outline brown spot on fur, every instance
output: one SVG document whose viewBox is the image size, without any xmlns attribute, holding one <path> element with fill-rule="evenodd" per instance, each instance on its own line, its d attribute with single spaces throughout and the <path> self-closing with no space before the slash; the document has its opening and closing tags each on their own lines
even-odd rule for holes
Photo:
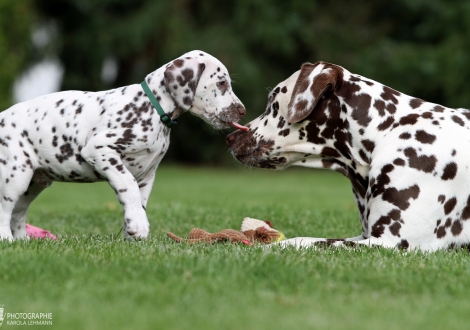
<svg viewBox="0 0 470 330">
<path fill-rule="evenodd" d="M 451 227 L 451 231 L 454 236 L 457 236 L 462 232 L 463 228 L 463 227 L 460 221 L 458 219 L 456 222 L 455 220 Z"/>
<path fill-rule="evenodd" d="M 459 125 L 463 127 L 464 125 L 464 121 L 459 117 L 455 115 L 453 117 L 452 115 L 452 120 Z"/>
<path fill-rule="evenodd" d="M 359 152 L 359 154 L 362 160 L 366 163 L 370 163 L 370 159 L 367 156 L 363 149 L 360 149 Z"/>
<path fill-rule="evenodd" d="M 374 103 L 374 107 L 378 110 L 379 114 L 381 117 L 385 116 L 385 106 L 386 106 L 384 101 L 382 100 L 376 100 Z"/>
<path fill-rule="evenodd" d="M 182 59 L 178 59 L 174 61 L 173 60 L 173 64 L 178 68 L 182 67 L 184 63 L 184 60 Z"/>
<path fill-rule="evenodd" d="M 372 195 L 375 197 L 381 194 L 383 194 L 385 186 L 386 185 L 390 183 L 390 178 L 387 174 L 394 170 L 394 166 L 392 164 L 388 164 L 384 166 L 383 166 L 380 173 L 375 181 L 371 181 L 371 187 Z"/>
<path fill-rule="evenodd" d="M 377 126 L 377 128 L 379 131 L 383 131 L 387 129 L 395 122 L 393 117 L 389 116 L 387 119 Z"/>
<path fill-rule="evenodd" d="M 466 206 L 464 208 L 462 212 L 462 214 L 461 218 L 464 220 L 466 220 L 470 219 L 470 195 L 467 200 Z"/>
<path fill-rule="evenodd" d="M 404 150 L 404 154 L 408 157 L 408 162 L 410 167 L 422 171 L 426 173 L 429 173 L 433 171 L 437 162 L 435 155 L 429 156 L 424 155 L 418 156 L 416 150 L 410 147 L 409 147 Z"/>
<path fill-rule="evenodd" d="M 445 227 L 441 226 L 437 229 L 436 234 L 437 238 L 439 238 L 439 239 L 445 236 L 446 234 Z"/>
<path fill-rule="evenodd" d="M 327 141 L 318 135 L 320 135 L 320 130 L 316 123 L 312 121 L 304 128 L 306 128 L 307 136 L 307 141 L 316 144 L 323 144 Z"/>
<path fill-rule="evenodd" d="M 382 199 L 396 206 L 402 210 L 406 210 L 410 206 L 409 199 L 414 199 L 418 198 L 420 191 L 419 187 L 416 184 L 405 189 L 399 190 L 395 188 L 387 188 L 383 194 Z"/>
<path fill-rule="evenodd" d="M 366 139 L 364 140 L 361 141 L 361 142 L 368 152 L 372 153 L 373 152 L 375 147 L 375 143 L 373 141 Z"/>
<path fill-rule="evenodd" d="M 395 104 L 391 103 L 389 103 L 386 108 L 387 111 L 391 114 L 395 114 L 397 108 L 396 108 Z"/>
<path fill-rule="evenodd" d="M 404 159 L 399 158 L 395 159 L 393 163 L 398 166 L 403 166 L 407 163 L 403 160 Z"/>
<path fill-rule="evenodd" d="M 370 95 L 366 94 L 361 94 L 345 101 L 353 108 L 352 114 L 352 118 L 357 121 L 360 126 L 366 126 L 370 123 L 372 119 L 369 115 L 369 110 L 371 103 L 371 99 Z"/>
<path fill-rule="evenodd" d="M 392 220 L 396 221 L 400 220 L 401 214 L 400 210 L 395 209 L 390 211 L 387 215 L 383 216 L 380 217 L 373 225 L 371 229 L 371 236 L 379 238 L 380 237 L 381 237 L 384 232 L 385 226 L 391 224 Z"/>
<path fill-rule="evenodd" d="M 380 96 L 385 100 L 387 101 L 387 100 L 391 101 L 395 104 L 399 103 L 396 97 L 401 95 L 401 93 L 389 87 L 385 86 L 383 86 L 383 92 Z"/>
<path fill-rule="evenodd" d="M 457 201 L 455 197 L 454 197 L 450 199 L 444 204 L 444 211 L 446 215 L 447 215 L 452 212 L 455 207 L 457 203 Z"/>
<path fill-rule="evenodd" d="M 400 249 L 404 249 L 405 250 L 409 248 L 409 242 L 407 240 L 403 239 L 402 239 L 400 243 L 396 246 Z"/>
<path fill-rule="evenodd" d="M 448 228 L 451 226 L 452 220 L 451 218 L 447 218 L 447 219 L 445 223 L 445 227 Z"/>
<path fill-rule="evenodd" d="M 189 83 L 194 77 L 194 71 L 191 69 L 184 69 L 181 73 L 181 75 L 177 76 L 177 79 L 176 79 L 181 87 L 182 87 Z M 193 91 L 194 93 L 194 90 Z"/>
<path fill-rule="evenodd" d="M 282 129 L 285 126 L 286 122 L 283 116 L 281 116 L 280 115 L 279 120 L 277 127 L 278 129 Z"/>
<path fill-rule="evenodd" d="M 401 224 L 398 222 L 394 222 L 390 227 L 389 225 L 389 229 L 392 234 L 392 235 L 400 237 L 399 231 L 401 227 Z"/>
<path fill-rule="evenodd" d="M 424 118 L 429 119 L 433 119 L 433 114 L 430 112 L 425 112 L 420 115 Z"/>
<path fill-rule="evenodd" d="M 456 163 L 452 162 L 447 164 L 446 165 L 444 168 L 443 174 L 441 177 L 441 179 L 446 180 L 451 180 L 455 178 L 457 171 L 458 168 Z"/>
<path fill-rule="evenodd" d="M 351 134 L 348 132 L 341 131 L 336 129 L 334 137 L 336 141 L 334 142 L 334 146 L 345 158 L 350 159 L 351 159 L 350 153 L 350 149 L 348 145 L 351 145 Z"/>
<path fill-rule="evenodd" d="M 433 111 L 441 113 L 444 111 L 444 107 L 440 106 L 441 105 L 437 105 L 431 110 Z"/>
<path fill-rule="evenodd" d="M 411 102 L 409 103 L 412 108 L 415 109 L 421 106 L 421 105 L 424 101 L 423 100 L 418 98 L 415 98 L 409 101 Z"/>
<path fill-rule="evenodd" d="M 424 144 L 431 144 L 436 140 L 436 136 L 428 133 L 423 130 L 418 130 L 415 135 L 415 139 L 420 142 Z"/>
<path fill-rule="evenodd" d="M 412 125 L 416 124 L 418 119 L 420 116 L 417 114 L 410 114 L 406 116 L 401 118 L 399 122 L 401 126 L 402 125 Z"/>
</svg>

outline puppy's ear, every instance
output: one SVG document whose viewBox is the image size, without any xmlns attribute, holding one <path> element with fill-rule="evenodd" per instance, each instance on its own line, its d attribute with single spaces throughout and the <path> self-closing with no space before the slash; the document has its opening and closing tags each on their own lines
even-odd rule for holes
<svg viewBox="0 0 470 330">
<path fill-rule="evenodd" d="M 323 62 L 319 62 L 314 64 L 308 63 L 302 65 L 299 76 L 296 82 L 288 107 L 288 112 L 287 119 L 289 123 L 297 123 L 305 119 L 313 110 L 324 93 L 329 90 L 333 90 L 341 85 L 343 78 L 343 73 L 342 68 L 336 65 Z"/>
<path fill-rule="evenodd" d="M 185 58 L 180 58 L 175 60 L 168 65 L 164 73 L 166 90 L 168 91 L 178 107 L 186 111 L 190 109 L 194 99 L 196 89 L 202 74 L 205 68 L 205 64 L 199 62 L 195 57 Z"/>
</svg>

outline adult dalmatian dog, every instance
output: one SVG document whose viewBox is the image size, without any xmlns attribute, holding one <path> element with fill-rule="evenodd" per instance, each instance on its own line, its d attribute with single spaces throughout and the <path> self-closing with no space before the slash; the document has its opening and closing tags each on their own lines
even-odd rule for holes
<svg viewBox="0 0 470 330">
<path fill-rule="evenodd" d="M 230 76 L 224 65 L 214 57 L 201 51 L 192 51 L 172 61 L 146 76 L 143 83 L 100 92 L 66 91 L 51 94 L 18 104 L 0 113 L 0 239 L 26 238 L 25 221 L 26 213 L 30 204 L 43 189 L 51 185 L 53 181 L 74 182 L 85 182 L 108 181 L 124 209 L 124 236 L 131 238 L 147 238 L 149 231 L 149 224 L 146 214 L 146 206 L 153 184 L 157 167 L 168 149 L 170 130 L 161 120 L 171 123 L 184 112 L 190 112 L 218 129 L 230 127 L 243 127 L 236 123 L 247 111 L 232 90 Z M 151 102 L 155 97 L 167 118 L 160 118 Z M 145 93 L 145 85 L 149 94 Z"/>
<path fill-rule="evenodd" d="M 295 165 L 317 168 L 328 168 L 340 172 L 350 179 L 359 210 L 363 233 L 359 236 L 345 239 L 334 239 L 299 237 L 284 241 L 280 244 L 301 247 L 320 245 L 337 246 L 374 245 L 431 251 L 458 246 L 470 247 L 470 111 L 463 109 L 452 109 L 403 94 L 379 83 L 348 71 L 340 66 L 324 62 L 307 63 L 287 79 L 276 86 L 269 95 L 267 109 L 261 116 L 246 125 L 250 131 L 236 131 L 226 137 L 234 157 L 241 162 L 250 166 L 273 169 L 282 169 Z"/>
</svg>

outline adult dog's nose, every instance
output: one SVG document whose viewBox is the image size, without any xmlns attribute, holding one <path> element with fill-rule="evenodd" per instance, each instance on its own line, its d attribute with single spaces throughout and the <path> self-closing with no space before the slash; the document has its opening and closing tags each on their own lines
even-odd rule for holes
<svg viewBox="0 0 470 330">
<path fill-rule="evenodd" d="M 227 134 L 226 141 L 227 144 L 230 148 L 232 146 L 236 138 L 236 135 L 241 132 L 240 131 L 237 131 L 233 132 L 228 135 Z"/>
</svg>

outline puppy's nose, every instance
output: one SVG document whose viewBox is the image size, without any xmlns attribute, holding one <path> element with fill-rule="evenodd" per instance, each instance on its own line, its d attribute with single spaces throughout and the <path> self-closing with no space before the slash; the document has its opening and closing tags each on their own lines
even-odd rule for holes
<svg viewBox="0 0 470 330">
<path fill-rule="evenodd" d="M 226 141 L 227 145 L 230 147 L 232 146 L 236 138 L 236 135 L 238 131 L 234 131 L 236 132 L 233 132 L 228 135 L 227 134 Z"/>
<path fill-rule="evenodd" d="M 240 104 L 237 105 L 237 110 L 240 116 L 241 117 L 242 117 L 246 114 L 246 110 L 244 106 Z"/>
</svg>

